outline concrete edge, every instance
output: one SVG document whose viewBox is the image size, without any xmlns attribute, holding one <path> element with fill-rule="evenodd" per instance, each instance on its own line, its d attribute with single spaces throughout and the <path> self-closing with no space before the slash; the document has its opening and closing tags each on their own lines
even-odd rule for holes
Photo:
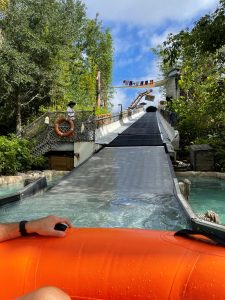
<svg viewBox="0 0 225 300">
<path fill-rule="evenodd" d="M 193 211 L 190 205 L 186 200 L 182 194 L 180 190 L 178 180 L 177 178 L 173 178 L 174 181 L 175 193 L 176 196 L 186 213 L 190 220 L 194 218 L 197 218 L 197 216 Z"/>
<path fill-rule="evenodd" d="M 29 196 L 32 196 L 39 192 L 43 190 L 47 187 L 47 182 L 46 177 L 41 177 L 39 178 L 38 178 L 33 182 L 29 184 L 17 192 L 13 194 L 5 195 L 7 196 L 0 197 L 0 206 L 13 202 L 18 201 Z"/>
<path fill-rule="evenodd" d="M 212 177 L 225 180 L 225 173 L 219 172 L 209 172 L 193 171 L 188 171 L 182 172 L 176 171 L 176 175 L 178 176 L 182 176 L 182 177 L 186 176 L 203 177 Z"/>
<path fill-rule="evenodd" d="M 167 128 L 162 124 L 162 120 L 163 118 L 160 113 L 159 114 L 157 111 L 156 116 L 158 123 L 160 133 L 166 152 L 167 154 L 168 152 L 171 156 L 175 157 L 176 156 L 175 154 L 175 150 L 172 144 L 171 138 L 170 140 L 167 130 Z M 166 133 L 168 137 L 168 138 L 165 137 L 163 133 L 162 126 L 164 129 L 164 130 Z"/>
<path fill-rule="evenodd" d="M 132 118 L 132 121 L 134 121 L 138 118 L 139 118 L 146 113 L 144 112 L 140 112 L 133 115 L 120 120 L 114 122 L 101 127 L 97 129 L 96 130 L 96 138 L 100 138 L 103 137 L 108 134 L 114 132 L 112 131 L 118 130 L 121 126 L 121 121 L 125 126 L 125 124 L 130 122 Z"/>
<path fill-rule="evenodd" d="M 193 229 L 199 231 L 207 232 L 211 233 L 211 234 L 224 239 L 225 227 L 225 225 L 215 223 L 206 221 L 199 218 L 197 216 L 193 211 L 191 207 L 187 201 L 183 196 L 181 193 L 178 182 L 178 178 L 174 178 L 175 194 L 176 195 L 186 214 L 189 218 L 192 228 Z"/>
<path fill-rule="evenodd" d="M 180 141 L 179 132 L 171 126 L 165 118 L 157 111 L 157 117 L 159 126 L 161 131 L 163 130 L 161 128 L 162 126 L 167 135 L 168 139 L 167 143 L 171 145 L 168 146 L 168 148 L 171 148 L 171 152 L 178 150 L 179 150 L 179 145 Z"/>
</svg>

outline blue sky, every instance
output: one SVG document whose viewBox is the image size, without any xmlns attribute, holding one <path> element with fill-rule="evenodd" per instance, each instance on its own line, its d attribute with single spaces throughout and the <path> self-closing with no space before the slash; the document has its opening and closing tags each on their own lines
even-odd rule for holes
<svg viewBox="0 0 225 300">
<path fill-rule="evenodd" d="M 154 79 L 156 81 L 161 78 L 159 73 L 157 59 L 151 51 L 151 48 L 156 46 L 164 41 L 169 33 L 177 33 L 182 29 L 191 28 L 196 20 L 205 14 L 214 10 L 219 5 L 219 0 L 158 0 L 156 1 L 150 0 L 83 0 L 87 8 L 87 14 L 89 18 L 94 18 L 97 12 L 104 27 L 109 27 L 113 38 L 114 55 L 113 70 L 113 86 L 122 85 L 122 80 L 133 80 L 137 81 Z M 119 111 L 118 103 L 122 103 L 125 110 L 133 100 L 139 93 L 145 91 L 142 89 L 116 89 L 112 101 L 114 106 L 113 111 L 115 112 Z M 155 95 L 155 104 L 163 98 L 158 88 L 154 88 L 153 94 Z"/>
</svg>

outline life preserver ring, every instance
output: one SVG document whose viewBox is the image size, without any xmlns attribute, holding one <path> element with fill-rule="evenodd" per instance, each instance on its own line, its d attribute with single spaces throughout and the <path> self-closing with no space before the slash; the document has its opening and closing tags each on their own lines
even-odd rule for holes
<svg viewBox="0 0 225 300">
<path fill-rule="evenodd" d="M 74 132 L 74 124 L 73 120 L 72 120 L 68 118 L 63 118 L 65 117 L 58 119 L 55 123 L 54 127 L 55 131 L 55 133 L 61 137 L 66 137 L 71 136 Z M 65 131 L 66 132 L 61 131 L 60 126 L 60 124 L 64 123 L 66 122 L 68 123 L 70 127 L 69 130 Z"/>
</svg>

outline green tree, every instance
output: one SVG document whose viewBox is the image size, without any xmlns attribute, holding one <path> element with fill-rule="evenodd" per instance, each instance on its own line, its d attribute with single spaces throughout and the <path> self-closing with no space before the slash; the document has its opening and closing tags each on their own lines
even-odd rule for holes
<svg viewBox="0 0 225 300">
<path fill-rule="evenodd" d="M 0 55 L 0 106 L 1 110 L 0 121 L 1 130 L 4 126 L 6 133 L 14 130 L 14 124 L 16 119 L 16 132 L 20 134 L 22 124 L 27 122 L 31 117 L 36 116 L 41 108 L 65 108 L 66 103 L 75 97 L 82 108 L 86 105 L 93 106 L 96 95 L 96 71 L 102 67 L 104 96 L 108 99 L 111 76 L 112 52 L 111 37 L 109 32 L 103 32 L 100 23 L 97 19 L 89 20 L 86 15 L 86 8 L 81 1 L 65 0 L 11 0 L 6 8 L 1 10 L 0 28 L 3 36 Z"/>
<path fill-rule="evenodd" d="M 17 1 L 11 0 L 3 18 L 0 23 L 3 36 L 3 41 L 1 45 L 0 63 L 2 76 L 0 81 L 1 99 L 1 105 L 4 113 L 0 116 L 4 124 L 9 118 L 13 121 L 16 117 L 16 129 L 17 133 L 21 133 L 21 126 L 22 118 L 26 119 L 29 115 L 36 114 L 41 105 L 48 105 L 50 102 L 50 97 L 54 94 L 56 90 L 61 88 L 66 80 L 62 78 L 61 71 L 65 69 L 65 63 L 68 59 L 68 55 L 63 58 L 63 62 L 59 59 L 64 48 L 66 55 L 70 46 L 71 48 L 74 36 L 79 34 L 79 30 L 85 17 L 85 7 L 80 1 L 72 2 L 72 1 L 24 0 Z M 58 58 L 58 64 L 56 63 Z"/>
<path fill-rule="evenodd" d="M 179 118 L 178 127 L 181 134 L 183 144 L 188 145 L 191 143 L 210 143 L 217 149 L 224 145 L 225 137 L 225 109 L 224 105 L 225 91 L 225 69 L 224 65 L 225 51 L 225 1 L 220 1 L 220 6 L 212 13 L 202 17 L 191 30 L 183 30 L 179 33 L 175 35 L 170 34 L 167 39 L 159 49 L 158 52 L 162 62 L 161 66 L 163 71 L 179 66 L 181 70 L 181 74 L 179 82 L 182 92 L 182 96 L 178 99 L 174 99 L 170 108 L 176 112 Z"/>
<path fill-rule="evenodd" d="M 95 70 L 100 70 L 101 74 L 101 97 L 103 100 L 103 105 L 107 107 L 107 100 L 111 97 L 112 93 L 111 85 L 112 81 L 112 58 L 113 54 L 112 47 L 112 38 L 108 28 L 104 32 L 101 28 L 101 23 L 98 19 L 98 15 L 94 20 L 88 20 L 87 25 L 85 29 L 85 33 L 83 42 L 82 47 L 82 51 L 84 58 L 88 66 L 91 58 L 91 64 L 94 66 Z M 96 72 L 93 79 L 96 85 Z M 96 90 L 95 95 L 96 97 Z"/>
</svg>

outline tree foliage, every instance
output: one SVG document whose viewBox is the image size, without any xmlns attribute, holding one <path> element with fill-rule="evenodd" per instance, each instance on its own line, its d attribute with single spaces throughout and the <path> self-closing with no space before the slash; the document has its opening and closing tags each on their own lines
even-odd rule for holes
<svg viewBox="0 0 225 300">
<path fill-rule="evenodd" d="M 110 96 L 112 61 L 112 45 L 111 36 L 108 30 L 103 31 L 97 16 L 93 21 L 87 18 L 85 5 L 79 0 L 11 0 L 0 7 L 1 12 L 0 23 L 0 31 L 2 38 L 0 44 L 0 129 L 6 133 L 16 130 L 18 134 L 21 130 L 21 126 L 42 111 L 48 109 L 65 109 L 66 105 L 70 100 L 75 99 L 79 107 L 94 106 L 96 99 L 96 73 L 98 69 L 102 71 L 102 91 L 107 102 Z"/>
<path fill-rule="evenodd" d="M 12 135 L 8 137 L 4 136 L 0 137 L 0 175 L 13 175 L 20 171 L 25 171 L 29 170 L 33 167 L 39 168 L 44 166 L 46 158 L 42 157 L 39 157 L 32 155 L 33 147 L 34 145 L 31 144 L 30 141 L 21 138 L 19 139 L 15 136 Z"/>
<path fill-rule="evenodd" d="M 175 35 L 170 34 L 167 39 L 159 49 L 159 53 L 162 63 L 161 67 L 164 73 L 174 67 L 180 67 L 181 73 L 179 83 L 181 89 L 182 95 L 179 99 L 174 99 L 169 108 L 177 113 L 179 120 L 178 125 L 181 135 L 183 144 L 188 145 L 191 143 L 208 143 L 214 146 L 216 150 L 216 155 L 221 158 L 217 160 L 220 167 L 225 167 L 223 154 L 219 149 L 225 146 L 225 54 L 225 1 L 223 0 L 215 11 L 202 17 L 191 30 L 186 29 Z"/>
</svg>

